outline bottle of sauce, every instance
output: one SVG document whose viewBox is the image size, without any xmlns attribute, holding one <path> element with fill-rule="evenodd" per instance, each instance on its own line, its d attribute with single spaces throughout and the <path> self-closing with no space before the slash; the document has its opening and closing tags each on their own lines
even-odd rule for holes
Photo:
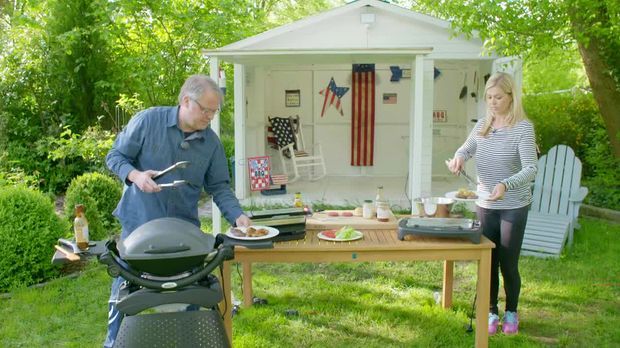
<svg viewBox="0 0 620 348">
<path fill-rule="evenodd" d="M 388 203 L 383 201 L 383 202 L 378 203 L 377 208 L 377 220 L 381 222 L 389 222 L 391 214 L 391 211 Z"/>
<path fill-rule="evenodd" d="M 76 243 L 80 250 L 87 250 L 89 246 L 89 233 L 88 222 L 85 216 L 85 210 L 83 204 L 77 204 L 75 207 L 74 232 Z"/>
<path fill-rule="evenodd" d="M 383 201 L 384 203 L 383 194 L 383 186 L 378 186 L 377 189 L 376 197 L 375 198 L 375 211 L 378 211 L 378 207 Z"/>
<path fill-rule="evenodd" d="M 294 203 L 294 207 L 301 208 L 305 207 L 304 206 L 301 196 L 301 194 L 300 192 L 296 192 L 295 195 Z"/>
<path fill-rule="evenodd" d="M 372 219 L 374 216 L 374 206 L 372 201 L 370 200 L 365 200 L 363 204 L 362 211 L 362 217 L 365 219 Z"/>
</svg>

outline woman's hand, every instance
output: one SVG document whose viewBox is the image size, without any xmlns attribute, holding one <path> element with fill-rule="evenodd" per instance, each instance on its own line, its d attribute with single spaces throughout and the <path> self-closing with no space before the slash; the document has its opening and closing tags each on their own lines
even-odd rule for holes
<svg viewBox="0 0 620 348">
<path fill-rule="evenodd" d="M 505 184 L 500 182 L 494 188 L 491 194 L 487 200 L 493 201 L 502 200 L 506 191 L 506 187 Z"/>
<path fill-rule="evenodd" d="M 446 161 L 446 164 L 448 168 L 453 174 L 457 174 L 462 170 L 464 163 L 464 161 L 462 157 L 458 157 L 458 156 Z"/>
</svg>

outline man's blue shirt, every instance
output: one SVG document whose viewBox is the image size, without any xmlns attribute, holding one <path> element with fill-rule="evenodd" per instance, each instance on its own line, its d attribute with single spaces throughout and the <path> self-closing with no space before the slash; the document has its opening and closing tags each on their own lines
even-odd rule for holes
<svg viewBox="0 0 620 348">
<path fill-rule="evenodd" d="M 187 135 L 177 126 L 179 106 L 175 107 L 156 107 L 147 109 L 135 115 L 117 137 L 113 146 L 106 158 L 107 165 L 125 184 L 122 198 L 113 214 L 118 217 L 123 228 L 121 237 L 124 238 L 141 225 L 153 219 L 164 217 L 174 217 L 183 219 L 200 226 L 198 215 L 198 203 L 202 188 L 211 195 L 225 218 L 232 224 L 242 213 L 238 201 L 231 190 L 229 175 L 224 149 L 218 137 L 210 128 Z M 188 184 L 172 189 L 166 188 L 156 193 L 145 193 L 126 179 L 128 175 L 134 168 L 140 171 L 153 170 L 162 170 L 180 161 L 189 161 L 190 165 L 183 169 L 177 169 L 157 179 L 156 183 L 170 183 L 176 180 L 186 180 Z"/>
</svg>

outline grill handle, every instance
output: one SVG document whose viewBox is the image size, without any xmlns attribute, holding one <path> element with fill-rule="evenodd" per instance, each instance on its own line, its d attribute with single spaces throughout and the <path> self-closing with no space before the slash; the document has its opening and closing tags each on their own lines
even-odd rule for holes
<svg viewBox="0 0 620 348">
<path fill-rule="evenodd" d="M 191 249 L 189 246 L 181 245 L 177 246 L 174 246 L 162 248 L 153 249 L 149 249 L 144 251 L 145 254 L 166 254 L 180 252 L 187 251 Z"/>
</svg>

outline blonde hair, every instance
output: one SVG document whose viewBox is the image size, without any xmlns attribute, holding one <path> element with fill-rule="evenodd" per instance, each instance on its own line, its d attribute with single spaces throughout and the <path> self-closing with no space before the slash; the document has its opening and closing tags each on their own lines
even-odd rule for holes
<svg viewBox="0 0 620 348">
<path fill-rule="evenodd" d="M 488 80 L 485 87 L 484 99 L 486 99 L 489 88 L 498 87 L 507 95 L 511 97 L 511 106 L 509 114 L 506 120 L 508 124 L 508 127 L 512 127 L 523 120 L 528 119 L 523 108 L 520 95 L 515 89 L 516 85 L 512 76 L 503 72 L 496 72 Z M 486 117 L 482 128 L 478 135 L 486 137 L 491 129 L 495 116 L 491 114 L 487 105 Z"/>
</svg>

